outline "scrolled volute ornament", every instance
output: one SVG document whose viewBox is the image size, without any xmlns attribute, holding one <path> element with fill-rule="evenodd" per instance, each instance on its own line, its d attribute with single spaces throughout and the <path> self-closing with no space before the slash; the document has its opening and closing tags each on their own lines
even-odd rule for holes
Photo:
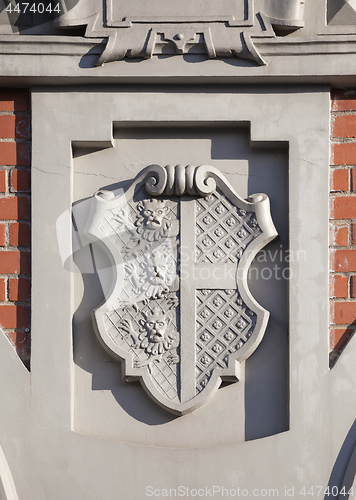
<svg viewBox="0 0 356 500">
<path fill-rule="evenodd" d="M 159 196 L 163 194 L 167 196 L 199 195 L 204 196 L 211 194 L 216 188 L 217 184 L 216 180 L 221 177 L 220 172 L 213 167 L 205 165 L 198 166 L 190 165 L 168 165 L 164 167 L 155 164 L 150 166 L 144 171 L 145 185 L 147 193 L 152 196 Z"/>
<path fill-rule="evenodd" d="M 160 196 L 164 191 L 166 187 L 167 183 L 167 173 L 166 169 L 158 165 L 154 164 L 149 166 L 145 170 L 145 177 L 146 175 L 145 183 L 146 192 L 152 196 Z"/>
<path fill-rule="evenodd" d="M 217 184 L 216 180 L 221 178 L 221 174 L 218 170 L 213 167 L 206 165 L 202 165 L 197 168 L 195 174 L 195 187 L 198 193 L 202 196 L 206 196 L 210 194 L 216 190 Z"/>
</svg>

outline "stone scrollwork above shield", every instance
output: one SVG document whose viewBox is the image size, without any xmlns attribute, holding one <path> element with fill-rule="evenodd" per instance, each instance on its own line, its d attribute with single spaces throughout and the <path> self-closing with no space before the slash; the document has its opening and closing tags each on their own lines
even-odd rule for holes
<svg viewBox="0 0 356 500">
<path fill-rule="evenodd" d="M 111 191 L 99 191 L 94 196 L 86 233 L 104 246 L 111 256 L 113 264 L 113 285 L 106 302 L 93 312 L 93 320 L 98 338 L 110 355 L 121 361 L 123 377 L 128 381 L 139 380 L 147 392 L 159 405 L 176 414 L 185 414 L 198 408 L 214 395 L 223 380 L 237 381 L 239 377 L 239 364 L 252 354 L 260 343 L 267 325 L 269 314 L 252 297 L 247 284 L 248 269 L 257 252 L 277 236 L 270 214 L 268 197 L 263 194 L 252 195 L 246 200 L 241 199 L 217 168 L 204 165 L 197 167 L 190 165 L 165 166 L 151 165 L 143 170 L 122 195 L 117 196 Z"/>
<path fill-rule="evenodd" d="M 168 3 L 164 0 L 140 2 L 133 0 L 61 0 L 62 12 L 56 22 L 56 27 L 63 28 L 82 25 L 87 26 L 85 36 L 107 38 L 107 44 L 96 64 L 97 66 L 129 57 L 149 58 L 160 53 L 169 54 L 204 53 L 211 58 L 232 56 L 251 60 L 260 65 L 266 64 L 261 55 L 257 50 L 253 40 L 260 38 L 274 38 L 276 29 L 292 31 L 303 26 L 304 8 L 304 0 L 221 0 L 217 2 L 213 0 L 204 0 L 173 2 Z"/>
</svg>

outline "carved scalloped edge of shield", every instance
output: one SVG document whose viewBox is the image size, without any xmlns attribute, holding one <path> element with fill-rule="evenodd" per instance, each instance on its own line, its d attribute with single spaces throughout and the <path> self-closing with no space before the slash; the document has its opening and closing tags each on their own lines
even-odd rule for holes
<svg viewBox="0 0 356 500">
<path fill-rule="evenodd" d="M 257 348 L 263 337 L 268 323 L 269 313 L 254 298 L 249 290 L 247 282 L 248 270 L 253 259 L 257 253 L 278 235 L 271 218 L 268 196 L 260 193 L 251 195 L 245 200 L 241 198 L 220 171 L 216 168 L 208 165 L 194 166 L 190 165 L 186 166 L 180 165 L 163 167 L 155 164 L 147 167 L 138 174 L 124 194 L 116 196 L 110 191 L 101 190 L 94 194 L 91 211 L 85 231 L 86 236 L 96 240 L 110 256 L 113 267 L 116 271 L 107 300 L 91 313 L 96 334 L 101 344 L 110 355 L 121 362 L 122 377 L 129 381 L 139 380 L 149 396 L 165 409 L 177 415 L 183 415 L 195 410 L 212 398 L 223 380 L 239 380 L 240 363 L 247 359 Z M 120 207 L 133 197 L 135 192 L 144 186 L 149 196 L 182 196 L 187 194 L 193 196 L 207 196 L 219 188 L 235 206 L 247 211 L 255 213 L 261 232 L 249 246 L 249 250 L 244 252 L 237 268 L 241 272 L 240 276 L 236 275 L 236 281 L 241 297 L 248 307 L 257 313 L 257 322 L 251 340 L 229 357 L 229 365 L 227 369 L 215 369 L 206 389 L 189 401 L 182 403 L 173 403 L 159 394 L 152 381 L 146 368 L 137 369 L 133 367 L 133 356 L 117 346 L 106 331 L 103 321 L 104 314 L 110 310 L 111 304 L 115 297 L 119 296 L 123 281 L 123 263 L 120 253 L 109 238 L 103 240 L 100 226 L 106 210 Z"/>
</svg>

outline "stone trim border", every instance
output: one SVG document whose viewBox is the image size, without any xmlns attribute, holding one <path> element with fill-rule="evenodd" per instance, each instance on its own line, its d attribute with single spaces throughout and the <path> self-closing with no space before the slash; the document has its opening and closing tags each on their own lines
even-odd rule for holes
<svg viewBox="0 0 356 500">
<path fill-rule="evenodd" d="M 155 57 L 150 60 L 141 60 L 139 65 L 129 64 L 125 61 L 106 64 L 99 68 L 95 67 L 96 62 L 105 49 L 106 38 L 85 38 L 77 36 L 37 35 L 0 35 L 0 62 L 1 72 L 0 83 L 5 86 L 14 84 L 23 86 L 34 85 L 44 85 L 77 84 L 79 79 L 81 84 L 122 84 L 143 83 L 200 84 L 204 83 L 233 84 L 264 84 L 268 83 L 315 84 L 326 84 L 334 86 L 355 85 L 355 76 L 350 74 L 356 51 L 356 35 L 325 35 L 305 37 L 283 37 L 263 39 L 258 38 L 254 39 L 255 46 L 267 64 L 260 67 L 253 63 L 231 58 L 220 60 L 206 60 L 205 44 L 197 45 L 196 49 L 197 53 L 172 58 L 160 57 L 168 49 L 165 42 L 157 43 Z M 14 78 L 14 67 L 18 68 Z"/>
</svg>

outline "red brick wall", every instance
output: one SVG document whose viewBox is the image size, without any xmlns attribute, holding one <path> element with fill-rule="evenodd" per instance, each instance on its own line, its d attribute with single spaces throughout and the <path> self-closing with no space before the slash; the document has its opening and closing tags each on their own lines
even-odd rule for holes
<svg viewBox="0 0 356 500">
<path fill-rule="evenodd" d="M 356 89 L 352 90 L 337 89 L 332 92 L 331 122 L 331 168 L 330 191 L 330 274 L 330 296 L 331 300 L 330 321 L 330 348 L 335 357 L 339 354 L 355 331 L 356 327 Z"/>
<path fill-rule="evenodd" d="M 29 367 L 30 349 L 30 291 L 31 287 L 30 272 L 30 163 L 31 159 L 30 108 L 29 93 L 22 89 L 0 89 L 0 326 L 13 344 L 24 363 Z"/>
</svg>

